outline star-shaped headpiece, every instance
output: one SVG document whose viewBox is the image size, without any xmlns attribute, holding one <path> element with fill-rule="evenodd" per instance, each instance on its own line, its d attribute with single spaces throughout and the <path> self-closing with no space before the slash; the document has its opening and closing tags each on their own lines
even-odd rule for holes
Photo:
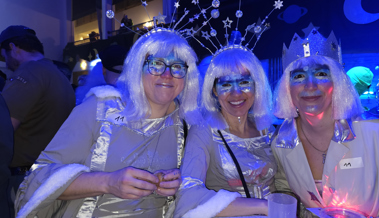
<svg viewBox="0 0 379 218">
<path fill-rule="evenodd" d="M 226 27 L 231 28 L 231 24 L 233 21 L 228 19 L 230 18 L 228 16 L 227 19 L 222 21 L 224 24 L 224 28 L 228 28 Z"/>
<path fill-rule="evenodd" d="M 168 17 L 163 15 L 159 12 L 158 16 L 156 16 L 156 18 L 159 24 L 160 23 L 165 23 L 165 18 Z"/>
<path fill-rule="evenodd" d="M 281 9 L 279 8 L 283 7 L 283 1 L 277 0 L 279 1 L 275 1 L 274 7 L 276 8 L 274 9 Z"/>
<path fill-rule="evenodd" d="M 235 14 L 237 18 L 235 31 L 232 31 L 229 35 L 228 28 L 232 28 L 233 21 L 228 17 L 222 21 L 224 25 L 225 33 L 223 34 L 226 40 L 225 46 L 222 45 L 217 38 L 217 30 L 213 29 L 209 22 L 203 22 L 203 26 L 208 25 L 210 26 L 210 36 L 207 31 L 202 31 L 203 34 L 202 37 L 211 42 L 214 47 L 218 50 L 214 53 L 210 52 L 215 56 L 223 51 L 236 48 L 241 49 L 248 51 L 252 51 L 257 43 L 261 37 L 262 33 L 269 29 L 270 25 L 266 21 L 270 15 L 274 10 L 279 9 L 283 6 L 283 1 L 277 0 L 274 5 L 274 7 L 271 11 L 262 21 L 258 18 L 258 22 L 248 25 L 245 29 L 245 34 L 243 35 L 238 31 L 238 27 L 239 21 L 243 16 L 244 13 L 241 9 L 241 1 L 239 1 L 239 7 Z M 220 14 L 218 10 L 215 9 L 211 11 L 211 16 L 216 19 Z M 218 8 L 220 4 L 220 0 L 212 0 L 212 5 L 214 8 Z M 248 48 L 249 44 L 254 37 L 256 39 L 252 49 Z M 220 46 L 218 49 L 212 41 L 212 39 L 217 41 Z M 253 33 L 250 39 L 245 38 L 249 32 Z M 195 0 L 191 1 L 195 4 Z M 205 15 L 205 14 L 202 10 L 202 14 Z M 201 42 L 200 44 L 205 47 Z M 243 42 L 246 45 L 242 45 Z M 194 18 L 196 19 L 196 15 Z M 210 50 L 209 48 L 206 49 Z"/>
<path fill-rule="evenodd" d="M 203 37 L 208 40 L 210 37 L 210 36 L 207 31 L 201 31 L 202 35 L 202 37 Z"/>
</svg>

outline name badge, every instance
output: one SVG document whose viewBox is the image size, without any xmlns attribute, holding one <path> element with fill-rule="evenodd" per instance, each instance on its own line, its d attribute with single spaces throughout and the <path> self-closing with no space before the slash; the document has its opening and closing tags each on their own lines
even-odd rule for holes
<svg viewBox="0 0 379 218">
<path fill-rule="evenodd" d="M 121 125 L 126 123 L 125 119 L 126 119 L 123 115 L 117 114 L 110 114 L 108 117 L 108 121 L 118 125 Z"/>
<path fill-rule="evenodd" d="M 339 165 L 341 169 L 349 169 L 360 168 L 364 167 L 364 166 L 363 162 L 362 157 L 356 157 L 358 158 L 354 158 L 342 159 L 339 163 Z"/>
</svg>

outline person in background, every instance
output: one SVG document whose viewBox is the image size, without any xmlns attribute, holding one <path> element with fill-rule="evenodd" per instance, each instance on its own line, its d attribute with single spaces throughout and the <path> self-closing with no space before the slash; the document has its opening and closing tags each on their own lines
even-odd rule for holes
<svg viewBox="0 0 379 218">
<path fill-rule="evenodd" d="M 125 48 L 121 46 L 117 45 L 111 45 L 98 54 L 101 61 L 103 68 L 103 72 L 105 80 L 107 84 L 115 86 L 118 79 L 123 68 L 124 61 L 126 57 L 128 50 Z"/>
<path fill-rule="evenodd" d="M 130 20 L 127 15 L 124 15 L 121 21 L 121 25 L 118 33 L 120 34 L 125 33 L 130 31 L 129 29 L 133 26 L 133 22 L 131 18 Z"/>
<path fill-rule="evenodd" d="M 133 24 L 132 19 L 129 19 L 127 15 L 124 15 L 124 16 L 121 21 L 122 24 L 123 22 L 124 26 L 129 27 L 133 26 Z"/>
<path fill-rule="evenodd" d="M 61 73 L 51 60 L 45 58 L 42 44 L 37 37 L 35 31 L 25 26 L 10 26 L 0 33 L 1 54 L 5 59 L 7 67 L 13 72 L 8 79 L 3 90 L 2 95 L 9 109 L 12 123 L 14 130 L 14 155 L 10 167 L 12 175 L 10 179 L 10 196 L 14 196 L 26 173 L 42 151 L 51 140 L 60 127 L 66 119 L 75 105 L 75 95 L 69 82 L 65 76 Z"/>
<path fill-rule="evenodd" d="M 96 41 L 100 39 L 100 37 L 99 33 L 97 33 L 94 31 L 92 31 L 92 32 L 88 34 L 90 41 L 91 42 L 92 42 Z"/>
<path fill-rule="evenodd" d="M 109 85 L 115 86 L 118 79 L 123 68 L 123 64 L 127 54 L 127 49 L 121 46 L 117 45 L 111 45 L 99 53 L 99 58 L 90 62 L 90 70 L 86 78 L 84 83 L 76 88 L 76 105 L 79 105 L 84 100 L 86 95 L 90 89 L 94 87 L 108 84 Z"/>
<path fill-rule="evenodd" d="M 351 68 L 346 74 L 349 77 L 358 93 L 359 97 L 360 96 L 365 92 L 368 91 L 370 87 L 374 76 L 371 70 L 368 68 L 362 66 L 359 66 Z"/>
<path fill-rule="evenodd" d="M 358 66 L 352 68 L 346 73 L 352 82 L 359 96 L 363 95 L 366 91 L 369 91 L 374 75 L 370 69 L 362 66 Z M 365 111 L 369 111 L 369 108 L 364 106 Z"/>
<path fill-rule="evenodd" d="M 7 79 L 7 75 L 0 70 L 0 94 L 3 89 L 5 85 L 5 83 Z"/>
<path fill-rule="evenodd" d="M 11 217 L 14 208 L 10 207 L 11 201 L 7 192 L 8 187 L 9 179 L 11 175 L 9 167 L 8 167 L 12 159 L 13 153 L 13 141 L 14 143 L 13 134 L 14 132 L 11 120 L 10 114 L 5 101 L 1 94 L 0 97 L 0 140 L 0 199 L 0 213 L 2 217 L 6 218 Z"/>
<path fill-rule="evenodd" d="M 272 121 L 271 102 L 271 90 L 265 73 L 260 62 L 252 52 L 241 46 L 231 46 L 213 57 L 206 72 L 202 92 L 202 104 L 205 108 L 205 126 L 199 125 L 190 128 L 181 172 L 183 181 L 177 195 L 177 206 L 174 217 L 195 217 L 238 216 L 260 214 L 268 214 L 267 200 L 263 199 L 275 190 L 274 181 L 274 175 L 276 171 L 276 164 L 270 148 L 270 137 L 275 129 L 271 128 Z M 238 163 L 234 162 L 232 155 L 234 155 Z M 239 166 L 241 170 L 241 175 L 238 171 Z"/>
<path fill-rule="evenodd" d="M 376 102 L 376 106 L 370 109 L 368 112 L 373 115 L 379 117 L 379 81 L 378 81 L 375 87 L 375 94 Z"/>
<path fill-rule="evenodd" d="M 69 81 L 71 81 L 72 73 L 71 69 L 70 68 L 66 63 L 59 61 L 53 60 L 53 62 L 57 67 Z"/>
<path fill-rule="evenodd" d="M 181 180 L 179 168 L 182 159 L 187 126 L 183 120 L 192 125 L 202 118 L 197 109 L 198 75 L 195 53 L 184 38 L 173 31 L 158 28 L 150 31 L 135 43 L 125 61 L 125 66 L 116 87 L 107 85 L 93 88 L 83 103 L 76 107 L 48 146 L 41 154 L 22 184 L 17 194 L 16 207 L 18 216 L 59 217 L 158 217 L 172 213 L 173 197 L 179 187 Z"/>
<path fill-rule="evenodd" d="M 306 208 L 340 207 L 359 211 L 367 216 L 378 217 L 379 210 L 379 120 L 365 120 L 361 118 L 363 110 L 358 94 L 350 80 L 346 75 L 340 61 L 338 42 L 332 33 L 327 40 L 314 28 L 308 37 L 302 40 L 296 33 L 288 49 L 284 48 L 283 53 L 283 66 L 284 72 L 276 88 L 274 99 L 274 115 L 280 118 L 286 118 L 279 128 L 271 146 L 278 164 L 278 171 L 274 178 L 277 190 L 296 194 Z M 299 217 L 313 217 L 307 210 L 302 210 Z"/>
</svg>

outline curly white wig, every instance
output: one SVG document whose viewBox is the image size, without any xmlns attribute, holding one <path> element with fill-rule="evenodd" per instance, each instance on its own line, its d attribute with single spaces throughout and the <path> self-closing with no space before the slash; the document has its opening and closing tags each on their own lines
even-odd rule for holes
<svg viewBox="0 0 379 218">
<path fill-rule="evenodd" d="M 197 98 L 199 91 L 198 72 L 196 64 L 197 58 L 195 53 L 186 40 L 172 31 L 161 31 L 150 34 L 146 34 L 138 39 L 133 46 L 127 56 L 124 63 L 124 67 L 116 86 L 122 91 L 123 99 L 126 103 L 126 119 L 129 121 L 133 121 L 148 118 L 151 114 L 151 108 L 144 91 L 144 88 L 142 80 L 142 72 L 145 59 L 150 55 L 164 57 L 173 52 L 176 58 L 183 60 L 188 66 L 187 74 L 185 78 L 185 86 L 182 92 L 179 94 L 177 98 L 180 104 L 179 113 L 180 117 L 186 120 L 190 125 L 198 122 L 201 116 L 197 109 Z"/>
<path fill-rule="evenodd" d="M 254 102 L 248 113 L 253 116 L 257 129 L 262 130 L 268 128 L 272 123 L 272 114 L 271 110 L 272 106 L 272 93 L 266 75 L 260 62 L 252 52 L 237 48 L 236 48 L 223 51 L 212 59 L 205 76 L 202 95 L 202 103 L 206 111 L 206 119 L 212 128 L 224 129 L 229 127 L 221 113 L 217 98 L 213 93 L 213 89 L 215 80 L 223 76 L 234 74 L 239 74 L 239 72 L 245 69 L 250 73 L 255 85 Z"/>
<path fill-rule="evenodd" d="M 308 57 L 298 59 L 290 63 L 286 68 L 274 92 L 274 115 L 279 118 L 293 118 L 298 116 L 290 94 L 290 75 L 293 70 L 305 68 L 305 66 L 326 65 L 330 70 L 333 83 L 332 103 L 333 119 L 337 120 L 342 119 L 346 119 L 355 117 L 359 115 L 364 111 L 357 93 L 353 85 L 343 69 L 342 65 L 333 59 L 325 56 L 317 55 L 313 55 Z"/>
</svg>

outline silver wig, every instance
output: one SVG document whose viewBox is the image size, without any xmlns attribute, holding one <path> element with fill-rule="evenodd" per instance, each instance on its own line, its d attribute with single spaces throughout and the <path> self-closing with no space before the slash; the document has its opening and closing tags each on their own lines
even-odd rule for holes
<svg viewBox="0 0 379 218">
<path fill-rule="evenodd" d="M 206 111 L 206 119 L 212 128 L 224 129 L 229 127 L 221 113 L 217 97 L 213 93 L 214 83 L 216 79 L 226 75 L 237 74 L 245 69 L 250 73 L 255 85 L 254 98 L 255 96 L 254 102 L 249 111 L 249 116 L 253 116 L 257 129 L 262 130 L 268 128 L 272 123 L 272 114 L 271 110 L 272 106 L 272 96 L 270 87 L 266 75 L 260 62 L 252 52 L 237 48 L 226 50 L 217 55 L 212 59 L 205 76 L 202 95 L 202 103 Z"/>
<path fill-rule="evenodd" d="M 144 62 L 149 55 L 164 57 L 169 55 L 172 51 L 176 57 L 184 61 L 188 66 L 187 74 L 185 78 L 185 85 L 183 91 L 179 94 L 177 98 L 180 104 L 179 113 L 181 118 L 186 119 L 187 123 L 193 124 L 201 120 L 201 116 L 197 111 L 197 97 L 199 92 L 198 73 L 196 64 L 197 58 L 195 53 L 186 40 L 173 31 L 161 31 L 149 34 L 146 34 L 138 39 L 133 46 L 127 56 L 124 63 L 124 67 L 117 83 L 117 86 L 122 93 L 123 99 L 126 103 L 126 116 L 128 121 L 134 121 L 147 118 L 151 115 L 151 108 L 144 91 L 144 88 L 142 80 L 142 74 Z"/>
<path fill-rule="evenodd" d="M 332 103 L 333 119 L 337 120 L 342 119 L 346 119 L 355 117 L 361 114 L 363 110 L 359 97 L 353 85 L 340 64 L 333 59 L 325 56 L 317 55 L 313 55 L 308 57 L 298 59 L 295 61 L 291 62 L 285 70 L 276 88 L 274 95 L 274 115 L 280 118 L 293 118 L 298 116 L 290 94 L 290 75 L 293 70 L 304 68 L 305 66 L 320 65 L 326 65 L 330 71 L 333 84 Z"/>
</svg>

